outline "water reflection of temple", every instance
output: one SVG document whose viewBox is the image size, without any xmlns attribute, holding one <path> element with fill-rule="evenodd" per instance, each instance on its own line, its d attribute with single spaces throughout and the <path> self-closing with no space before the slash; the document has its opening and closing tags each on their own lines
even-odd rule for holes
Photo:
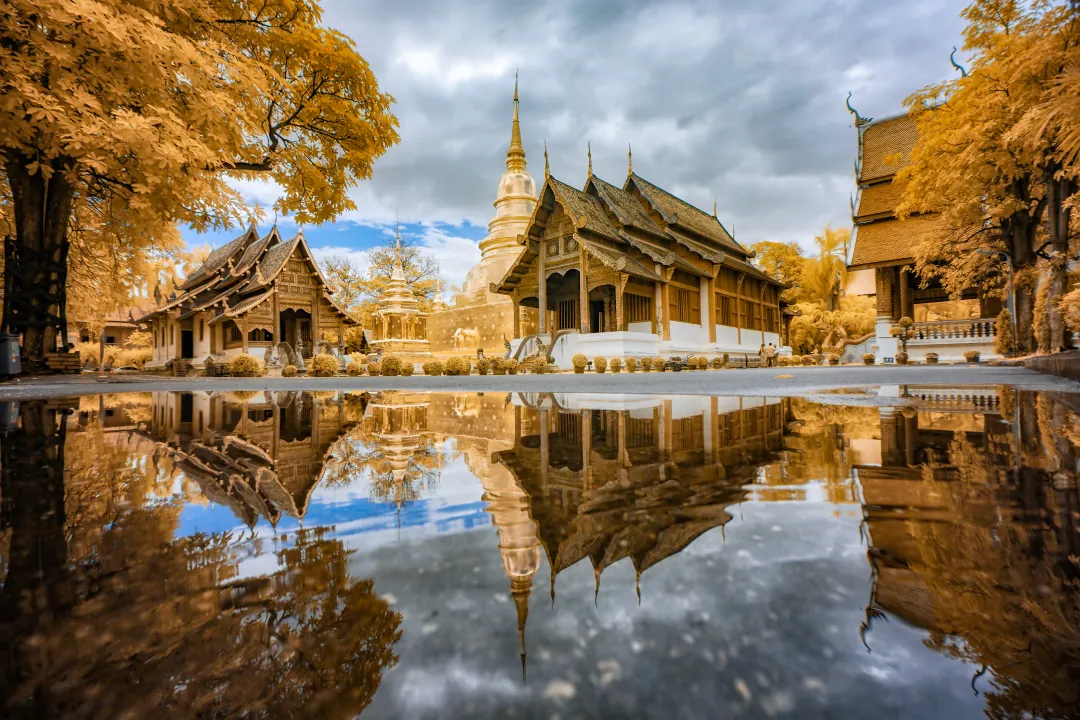
<svg viewBox="0 0 1080 720">
<path fill-rule="evenodd" d="M 872 573 L 870 600 L 862 628 L 864 641 L 871 648 L 873 622 L 886 612 L 928 632 L 927 646 L 973 664 L 972 689 L 986 693 L 988 716 L 1071 717 L 1080 703 L 1080 540 L 1080 491 L 1077 480 L 1080 407 L 1072 398 L 985 389 L 958 396 L 920 391 L 914 408 L 880 410 L 880 457 L 854 466 L 863 497 L 864 524 Z"/>
<path fill-rule="evenodd" d="M 707 531 L 724 526 L 733 517 L 726 508 L 744 499 L 743 487 L 782 449 L 786 401 L 777 399 L 701 398 L 654 399 L 646 398 L 596 400 L 548 395 L 519 397 L 514 409 L 514 446 L 493 454 L 493 461 L 508 470 L 514 485 L 488 491 L 494 520 L 500 531 L 500 547 L 518 613 L 518 624 L 524 662 L 524 631 L 533 576 L 539 570 L 541 549 L 550 567 L 550 596 L 554 603 L 556 575 L 587 558 L 593 569 L 598 597 L 602 571 L 620 560 L 629 559 L 635 568 L 639 602 L 641 575 L 651 567 L 679 552 Z"/>
<path fill-rule="evenodd" d="M 330 450 L 356 418 L 349 418 L 343 393 L 256 392 L 241 391 L 220 393 L 154 393 L 151 416 L 146 431 L 161 444 L 188 478 L 194 481 L 209 500 L 227 506 L 250 528 L 262 517 L 274 525 L 284 515 L 302 520 L 313 492 L 321 481 Z"/>
</svg>

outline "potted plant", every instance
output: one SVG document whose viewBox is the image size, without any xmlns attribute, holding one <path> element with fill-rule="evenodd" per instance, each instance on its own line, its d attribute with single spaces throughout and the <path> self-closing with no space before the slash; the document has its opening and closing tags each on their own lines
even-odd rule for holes
<svg viewBox="0 0 1080 720">
<path fill-rule="evenodd" d="M 611 359 L 609 363 L 609 367 L 612 373 L 620 373 L 622 369 L 622 360 L 618 357 L 616 357 Z"/>
<path fill-rule="evenodd" d="M 970 350 L 963 353 L 963 355 L 965 362 L 974 364 L 980 362 L 980 352 L 976 350 Z"/>
<path fill-rule="evenodd" d="M 601 356 L 594 357 L 593 366 L 596 372 L 601 374 L 605 372 L 607 368 L 607 361 L 605 357 Z"/>
<path fill-rule="evenodd" d="M 832 353 L 828 355 L 828 364 L 832 366 L 839 365 L 840 360 L 840 356 L 836 353 Z"/>
<path fill-rule="evenodd" d="M 925 360 L 927 364 L 937 364 L 939 360 L 939 354 L 931 352 L 925 354 Z"/>
<path fill-rule="evenodd" d="M 872 353 L 864 353 L 862 356 L 862 360 L 865 365 L 872 365 L 875 363 L 876 359 L 875 355 Z"/>
<path fill-rule="evenodd" d="M 903 365 L 909 364 L 908 363 L 909 358 L 907 353 L 902 351 L 897 353 L 895 357 L 896 364 Z"/>
<path fill-rule="evenodd" d="M 637 371 L 638 365 L 638 360 L 634 357 L 628 357 L 625 361 L 625 368 L 628 373 L 633 373 Z"/>
<path fill-rule="evenodd" d="M 585 355 L 580 353 L 573 355 L 572 362 L 575 374 L 584 374 L 588 361 Z"/>
</svg>

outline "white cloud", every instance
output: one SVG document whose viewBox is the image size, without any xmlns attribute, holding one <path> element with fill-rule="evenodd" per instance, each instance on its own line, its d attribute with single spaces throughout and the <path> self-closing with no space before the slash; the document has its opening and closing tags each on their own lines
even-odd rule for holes
<svg viewBox="0 0 1080 720">
<path fill-rule="evenodd" d="M 318 262 L 325 262 L 327 258 L 333 257 L 345 259 L 349 260 L 359 270 L 362 275 L 366 276 L 370 265 L 369 259 L 366 251 L 339 246 L 325 246 L 321 247 L 312 248 L 312 253 Z"/>
</svg>

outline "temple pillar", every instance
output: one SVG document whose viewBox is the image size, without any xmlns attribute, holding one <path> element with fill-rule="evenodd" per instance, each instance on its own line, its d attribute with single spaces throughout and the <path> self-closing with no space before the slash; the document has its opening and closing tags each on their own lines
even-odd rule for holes
<svg viewBox="0 0 1080 720">
<path fill-rule="evenodd" d="M 546 265 L 545 261 L 546 247 L 546 242 L 542 239 L 539 243 L 539 253 L 537 265 L 538 269 L 538 305 L 539 303 L 538 333 L 545 333 L 547 330 L 547 308 Z"/>
<path fill-rule="evenodd" d="M 247 314 L 245 313 L 241 320 L 242 348 L 242 352 L 247 355 L 249 348 L 248 325 Z"/>
<path fill-rule="evenodd" d="M 654 282 L 654 306 L 655 304 L 654 332 L 663 339 L 664 332 L 663 329 L 664 324 L 663 319 L 665 314 L 664 309 L 663 294 L 662 290 L 663 282 Z M 655 272 L 659 277 L 663 278 L 663 270 L 661 264 L 654 264 Z"/>
<path fill-rule="evenodd" d="M 586 334 L 590 333 L 590 318 L 587 275 L 587 263 L 584 249 L 579 249 L 579 270 L 580 274 L 579 283 L 579 333 Z"/>
<path fill-rule="evenodd" d="M 900 302 L 900 316 L 914 319 L 913 296 L 911 285 L 911 270 L 909 266 L 905 266 L 899 270 Z"/>
<path fill-rule="evenodd" d="M 615 331 L 626 331 L 624 312 L 623 293 L 627 275 L 621 273 L 617 275 L 616 285 L 614 293 L 615 297 Z"/>
<path fill-rule="evenodd" d="M 709 343 L 716 344 L 716 323 L 715 319 L 716 311 L 715 305 L 716 293 L 716 274 L 714 273 L 706 284 L 707 302 L 708 311 L 706 314 L 706 304 L 704 299 L 702 303 L 702 322 L 707 324 Z"/>
<path fill-rule="evenodd" d="M 279 302 L 279 294 L 276 286 L 273 292 L 271 303 L 272 317 L 272 337 L 275 344 L 282 342 L 285 338 L 281 337 L 280 307 Z"/>
<path fill-rule="evenodd" d="M 715 332 L 714 323 L 710 322 L 710 309 L 712 304 L 710 301 L 712 294 L 712 279 L 707 282 L 699 278 L 699 324 L 702 329 L 706 330 L 706 335 L 709 339 L 709 342 L 715 342 Z"/>
<path fill-rule="evenodd" d="M 893 363 L 897 350 L 897 340 L 890 335 L 890 331 L 898 317 L 895 316 L 897 274 L 893 267 L 875 269 L 877 316 L 875 332 L 878 346 L 878 352 L 877 363 Z"/>
<path fill-rule="evenodd" d="M 739 273 L 736 285 L 735 316 L 735 322 L 737 333 L 737 343 L 741 345 L 742 343 L 741 331 L 744 325 L 742 300 L 741 293 L 741 288 L 745 278 L 745 273 Z"/>
</svg>

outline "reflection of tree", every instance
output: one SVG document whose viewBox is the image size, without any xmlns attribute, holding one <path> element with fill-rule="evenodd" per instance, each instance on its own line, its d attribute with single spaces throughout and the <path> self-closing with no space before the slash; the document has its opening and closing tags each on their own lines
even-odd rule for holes
<svg viewBox="0 0 1080 720">
<path fill-rule="evenodd" d="M 438 470 L 441 465 L 441 457 L 432 445 L 428 444 L 411 452 L 404 467 L 394 466 L 389 458 L 379 457 L 370 464 L 370 482 L 372 499 L 381 502 L 388 502 L 401 507 L 417 500 L 426 492 L 430 492 L 437 487 L 439 480 Z"/>
<path fill-rule="evenodd" d="M 987 712 L 991 717 L 1073 717 L 1080 705 L 1080 503 L 1075 474 L 1077 455 L 1074 447 L 1063 447 L 1054 427 L 1064 408 L 1045 397 L 1038 399 L 1036 425 L 1042 432 L 1025 440 L 1042 449 L 1032 455 L 1048 463 L 1045 470 L 1027 465 L 1010 471 L 1011 456 L 996 456 L 957 433 L 936 473 L 928 466 L 922 476 L 942 497 L 951 522 L 921 521 L 912 525 L 922 562 L 916 569 L 931 595 L 936 628 L 926 643 L 932 648 L 989 670 L 990 690 L 986 692 Z"/>
<path fill-rule="evenodd" d="M 173 538 L 181 507 L 177 499 L 160 495 L 147 501 L 147 479 L 158 474 L 122 467 L 91 437 L 65 448 L 64 426 L 43 403 L 25 403 L 20 429 L 3 439 L 3 527 L 9 545 L 0 602 L 0 696 L 8 701 L 4 716 L 123 717 L 353 717 L 369 703 L 379 685 L 382 671 L 397 662 L 391 648 L 400 637 L 400 617 L 375 595 L 371 581 L 350 579 L 346 567 L 348 552 L 321 529 L 298 532 L 293 545 L 277 552 L 277 571 L 265 576 L 239 577 L 241 560 L 258 546 L 235 543 L 228 534 Z"/>
</svg>

